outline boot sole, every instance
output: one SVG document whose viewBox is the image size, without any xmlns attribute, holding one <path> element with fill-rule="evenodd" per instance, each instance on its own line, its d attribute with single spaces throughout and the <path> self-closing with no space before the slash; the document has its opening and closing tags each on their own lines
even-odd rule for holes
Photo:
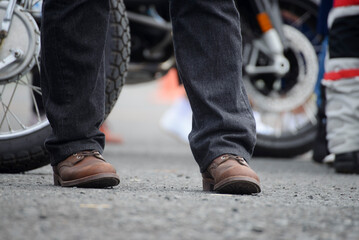
<svg viewBox="0 0 359 240">
<path fill-rule="evenodd" d="M 335 170 L 337 173 L 352 174 L 354 173 L 355 174 L 359 173 L 359 168 L 355 163 L 349 162 L 345 162 L 343 163 L 339 162 L 334 162 L 334 166 Z"/>
<path fill-rule="evenodd" d="M 54 185 L 64 187 L 69 187 L 90 188 L 106 188 L 115 186 L 119 184 L 120 180 L 117 174 L 111 173 L 103 173 L 99 174 L 93 175 L 78 179 L 67 181 L 62 180 L 58 175 L 54 174 Z"/>
<path fill-rule="evenodd" d="M 333 166 L 334 166 L 334 168 L 337 173 L 352 174 L 359 173 L 359 162 L 358 158 L 359 158 L 358 152 L 352 152 L 348 153 L 340 154 L 336 155 Z"/>
<path fill-rule="evenodd" d="M 206 191 L 215 191 L 220 193 L 233 194 L 250 194 L 259 193 L 261 192 L 261 188 L 259 182 L 252 178 L 246 177 L 232 177 L 225 179 L 218 183 L 214 185 L 212 181 L 209 181 L 205 179 L 203 179 L 203 189 Z"/>
</svg>

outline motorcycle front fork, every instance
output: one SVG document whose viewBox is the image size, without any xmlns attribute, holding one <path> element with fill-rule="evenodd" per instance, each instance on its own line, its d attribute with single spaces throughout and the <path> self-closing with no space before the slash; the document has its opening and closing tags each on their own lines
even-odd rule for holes
<svg viewBox="0 0 359 240">
<path fill-rule="evenodd" d="M 2 42 L 6 37 L 7 37 L 10 29 L 14 13 L 14 12 L 17 2 L 16 0 L 9 0 L 8 3 L 4 17 L 1 19 L 0 30 L 0 46 Z M 6 57 L 3 58 L 0 62 L 0 71 L 11 64 L 17 61 L 20 61 L 24 55 L 24 52 L 19 48 L 12 48 Z M 24 0 L 20 2 L 20 4 L 26 11 L 30 12 L 34 4 L 42 3 L 42 1 L 40 0 L 36 1 L 36 2 L 32 0 Z"/>
<path fill-rule="evenodd" d="M 287 44 L 283 31 L 283 25 L 277 0 L 253 0 L 255 1 L 250 0 L 250 5 L 253 14 L 249 17 L 258 24 L 256 24 L 260 33 L 258 38 L 253 41 L 252 49 L 248 63 L 245 67 L 246 72 L 249 76 L 253 76 L 263 74 L 273 74 L 279 79 L 289 72 L 290 66 L 289 62 L 284 55 L 284 51 Z M 264 66 L 257 66 L 258 55 L 261 53 L 265 54 L 271 60 L 271 64 Z"/>
<path fill-rule="evenodd" d="M 9 31 L 13 15 L 14 10 L 16 5 L 16 0 L 10 0 L 7 7 L 4 17 L 2 20 L 1 24 L 0 33 L 0 39 L 2 40 L 8 35 L 8 31 Z"/>
</svg>

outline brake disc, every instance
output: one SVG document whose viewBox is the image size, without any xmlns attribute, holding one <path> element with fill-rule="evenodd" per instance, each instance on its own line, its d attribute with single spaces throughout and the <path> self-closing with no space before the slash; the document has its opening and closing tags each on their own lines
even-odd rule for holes
<svg viewBox="0 0 359 240">
<path fill-rule="evenodd" d="M 2 40 L 0 47 L 0 84 L 5 84 L 19 80 L 23 76 L 32 69 L 38 60 L 40 49 L 40 31 L 33 17 L 20 6 L 16 5 L 13 15 L 11 25 L 7 37 Z M 7 8 L 8 2 L 0 2 L 0 19 L 3 19 Z"/>
<path fill-rule="evenodd" d="M 300 31 L 289 25 L 284 25 L 284 34 L 288 40 L 289 46 L 295 57 L 299 69 L 295 80 L 295 84 L 287 91 L 284 94 L 277 91 L 273 91 L 268 94 L 261 93 L 252 83 L 248 76 L 244 75 L 243 77 L 245 81 L 245 86 L 252 104 L 258 109 L 270 112 L 284 112 L 293 110 L 299 107 L 308 101 L 308 99 L 312 96 L 317 79 L 318 67 L 318 62 L 315 50 L 307 38 Z"/>
</svg>

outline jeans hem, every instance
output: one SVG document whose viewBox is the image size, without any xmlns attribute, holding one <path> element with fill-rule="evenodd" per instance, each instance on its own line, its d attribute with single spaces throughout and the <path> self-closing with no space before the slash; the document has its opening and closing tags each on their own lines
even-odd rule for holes
<svg viewBox="0 0 359 240">
<path fill-rule="evenodd" d="M 87 150 L 95 150 L 100 152 L 101 155 L 103 153 L 103 149 L 100 145 L 100 144 L 95 143 L 87 144 L 80 144 L 76 145 L 73 143 L 72 142 L 71 147 L 69 146 L 60 147 L 61 150 L 56 152 L 57 153 L 50 153 L 50 158 L 51 166 L 55 166 L 66 159 L 67 158 L 71 155 L 76 153 L 79 152 Z"/>
<path fill-rule="evenodd" d="M 197 164 L 198 162 L 200 168 L 200 172 L 203 173 L 207 171 L 207 169 L 213 161 L 213 160 L 222 155 L 226 154 L 230 154 L 244 158 L 247 162 L 249 162 L 251 158 L 251 154 L 246 151 L 242 148 L 234 149 L 229 148 L 227 149 L 223 149 L 221 150 L 206 156 L 204 161 L 201 162 L 197 161 Z"/>
</svg>

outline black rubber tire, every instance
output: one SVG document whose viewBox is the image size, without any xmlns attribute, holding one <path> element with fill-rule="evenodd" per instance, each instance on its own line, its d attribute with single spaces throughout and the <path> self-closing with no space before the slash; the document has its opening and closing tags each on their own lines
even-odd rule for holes
<svg viewBox="0 0 359 240">
<path fill-rule="evenodd" d="M 130 39 L 129 24 L 125 10 L 125 6 L 122 0 L 111 0 L 111 5 L 110 28 L 108 35 L 108 43 L 106 51 L 107 55 L 106 60 L 106 103 L 105 107 L 106 117 L 108 116 L 116 102 L 122 89 L 126 77 L 130 54 Z M 50 125 L 28 135 L 6 140 L 0 140 L 0 173 L 19 173 L 38 168 L 43 166 L 49 164 L 49 156 L 44 147 L 44 141 L 51 131 Z"/>
<path fill-rule="evenodd" d="M 289 158 L 294 157 L 307 152 L 312 149 L 314 140 L 315 140 L 317 128 L 316 125 L 308 125 L 300 129 L 296 135 L 282 136 L 277 138 L 274 136 L 269 136 L 258 134 L 257 137 L 257 143 L 254 152 L 254 156 L 261 157 Z"/>
<path fill-rule="evenodd" d="M 316 138 L 317 126 L 310 123 L 298 130 L 297 134 L 291 134 L 283 135 L 278 137 L 273 135 L 267 135 L 257 134 L 257 143 L 254 152 L 254 156 L 266 157 L 285 158 L 289 158 L 297 156 L 305 153 L 309 151 L 313 148 L 313 144 Z M 307 9 L 308 13 L 313 14 L 311 15 L 316 16 L 318 9 L 318 5 L 314 1 L 310 0 L 295 1 L 291 0 L 278 0 L 281 8 L 284 6 L 286 10 L 291 11 L 298 11 L 300 8 Z M 313 27 L 315 30 L 316 25 L 313 21 Z"/>
</svg>

